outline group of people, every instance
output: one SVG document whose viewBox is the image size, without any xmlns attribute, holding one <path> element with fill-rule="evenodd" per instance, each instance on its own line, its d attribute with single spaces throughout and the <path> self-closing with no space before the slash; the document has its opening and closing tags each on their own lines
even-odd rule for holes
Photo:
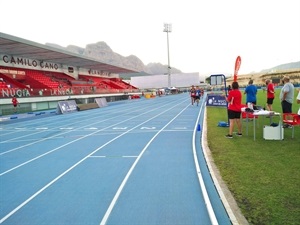
<svg viewBox="0 0 300 225">
<path fill-rule="evenodd" d="M 248 81 L 248 85 L 245 89 L 244 95 L 245 93 L 247 97 L 246 98 L 247 107 L 252 108 L 257 104 L 257 97 L 256 99 L 257 91 L 257 87 L 253 84 L 253 80 Z M 273 111 L 273 107 L 272 107 L 274 99 L 275 99 L 275 92 L 274 85 L 269 78 L 268 80 L 267 78 L 265 85 L 266 83 L 267 96 L 266 109 L 269 111 Z"/>
<path fill-rule="evenodd" d="M 240 119 L 241 115 L 242 101 L 242 94 L 240 90 L 239 91 L 239 86 L 238 82 L 233 82 L 231 86 L 232 89 L 228 92 L 228 96 L 225 98 L 228 103 L 228 107 L 229 129 L 229 133 L 225 137 L 229 138 L 233 138 L 233 134 L 234 124 L 236 124 L 238 129 L 237 136 L 242 136 L 242 124 Z M 282 110 L 283 113 L 292 113 L 292 107 L 294 95 L 294 85 L 290 81 L 289 77 L 285 76 L 282 81 L 283 82 L 283 86 L 281 90 L 279 98 L 280 98 Z M 255 85 L 253 85 L 253 80 L 250 80 L 245 90 L 244 94 L 247 95 L 246 99 L 246 103 L 247 107 L 254 107 L 257 103 L 257 99 L 256 97 L 257 93 L 257 89 Z M 272 106 L 275 98 L 275 91 L 274 86 L 270 79 L 266 80 L 267 92 L 267 97 L 266 108 L 269 112 L 273 110 Z M 297 103 L 300 104 L 300 89 L 299 93 L 296 98 Z M 300 118 L 300 106 L 298 112 Z"/>
<path fill-rule="evenodd" d="M 195 102 L 198 107 L 200 99 L 203 95 L 204 93 L 204 90 L 199 88 L 199 86 L 196 86 L 196 88 L 193 84 L 190 90 L 191 102 L 192 106 L 193 104 L 194 106 Z"/>
</svg>

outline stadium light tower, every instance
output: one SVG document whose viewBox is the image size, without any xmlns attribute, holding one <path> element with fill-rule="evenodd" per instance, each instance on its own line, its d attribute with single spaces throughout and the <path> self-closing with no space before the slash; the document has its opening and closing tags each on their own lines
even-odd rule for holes
<svg viewBox="0 0 300 225">
<path fill-rule="evenodd" d="M 171 86 L 171 70 L 170 63 L 169 48 L 169 34 L 168 36 L 169 32 L 173 31 L 172 30 L 172 24 L 164 23 L 164 28 L 163 32 L 166 32 L 167 34 L 167 45 L 168 61 L 168 88 L 172 87 Z"/>
</svg>

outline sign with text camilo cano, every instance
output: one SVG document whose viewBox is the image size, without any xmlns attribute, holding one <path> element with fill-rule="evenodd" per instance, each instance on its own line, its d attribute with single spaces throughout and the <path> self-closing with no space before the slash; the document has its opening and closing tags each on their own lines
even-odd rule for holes
<svg viewBox="0 0 300 225">
<path fill-rule="evenodd" d="M 239 55 L 236 59 L 235 63 L 234 74 L 234 82 L 238 81 L 237 80 L 238 72 L 240 68 L 241 62 L 241 58 Z"/>
</svg>

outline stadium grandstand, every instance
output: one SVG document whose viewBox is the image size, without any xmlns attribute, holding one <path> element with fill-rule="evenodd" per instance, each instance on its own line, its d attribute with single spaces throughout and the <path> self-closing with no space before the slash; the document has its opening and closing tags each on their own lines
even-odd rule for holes
<svg viewBox="0 0 300 225">
<path fill-rule="evenodd" d="M 98 61 L 94 59 L 73 53 L 6 34 L 0 32 L 0 97 L 1 101 L 0 110 L 2 115 L 10 113 L 7 109 L 11 108 L 11 99 L 14 95 L 18 98 L 21 107 L 26 111 L 42 110 L 46 109 L 55 108 L 58 101 L 68 99 L 74 99 L 80 103 L 84 103 L 93 102 L 95 97 L 106 97 L 108 101 L 112 101 L 139 96 L 140 92 L 139 89 L 123 81 L 118 74 L 135 73 L 139 72 L 131 69 L 124 68 Z"/>
</svg>

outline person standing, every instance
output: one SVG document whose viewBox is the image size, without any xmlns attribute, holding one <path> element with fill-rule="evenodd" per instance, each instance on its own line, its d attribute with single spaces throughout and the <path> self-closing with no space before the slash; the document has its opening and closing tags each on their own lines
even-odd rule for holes
<svg viewBox="0 0 300 225">
<path fill-rule="evenodd" d="M 292 107 L 294 95 L 294 87 L 292 83 L 290 82 L 290 78 L 287 76 L 285 76 L 282 81 L 284 85 L 282 89 L 281 88 L 280 97 L 282 109 L 282 112 L 285 113 L 292 113 Z"/>
<path fill-rule="evenodd" d="M 254 84 L 253 86 L 253 80 L 250 80 L 248 83 L 248 85 L 245 90 L 244 94 L 246 94 L 247 95 L 246 100 L 246 104 L 251 103 L 252 105 L 256 105 L 257 103 L 257 97 L 256 99 L 257 92 L 257 88 Z"/>
<path fill-rule="evenodd" d="M 200 91 L 199 86 L 196 86 L 195 101 L 197 104 L 198 107 L 200 99 L 201 93 L 201 89 Z"/>
<path fill-rule="evenodd" d="M 14 95 L 12 99 L 12 103 L 14 108 L 14 113 L 18 112 L 17 111 L 17 107 L 19 102 L 18 101 L 16 97 L 16 95 Z"/>
<path fill-rule="evenodd" d="M 275 93 L 274 86 L 270 79 L 268 79 L 266 80 L 267 92 L 267 106 L 266 106 L 268 111 L 273 111 L 272 106 L 275 96 Z"/>
<path fill-rule="evenodd" d="M 234 123 L 236 123 L 238 130 L 237 136 L 242 136 L 242 131 L 241 114 L 241 110 L 242 104 L 241 106 L 242 98 L 242 94 L 239 88 L 238 82 L 233 82 L 232 85 L 232 90 L 228 93 L 228 97 L 226 98 L 225 96 L 227 103 L 228 101 L 228 108 L 229 128 L 229 133 L 224 137 L 229 138 L 233 138 L 233 135 Z"/>
<path fill-rule="evenodd" d="M 227 94 L 232 90 L 231 85 L 228 85 L 227 90 Z"/>
<path fill-rule="evenodd" d="M 200 97 L 201 99 L 204 95 L 204 88 L 201 88 L 200 94 L 201 93 Z"/>
</svg>

